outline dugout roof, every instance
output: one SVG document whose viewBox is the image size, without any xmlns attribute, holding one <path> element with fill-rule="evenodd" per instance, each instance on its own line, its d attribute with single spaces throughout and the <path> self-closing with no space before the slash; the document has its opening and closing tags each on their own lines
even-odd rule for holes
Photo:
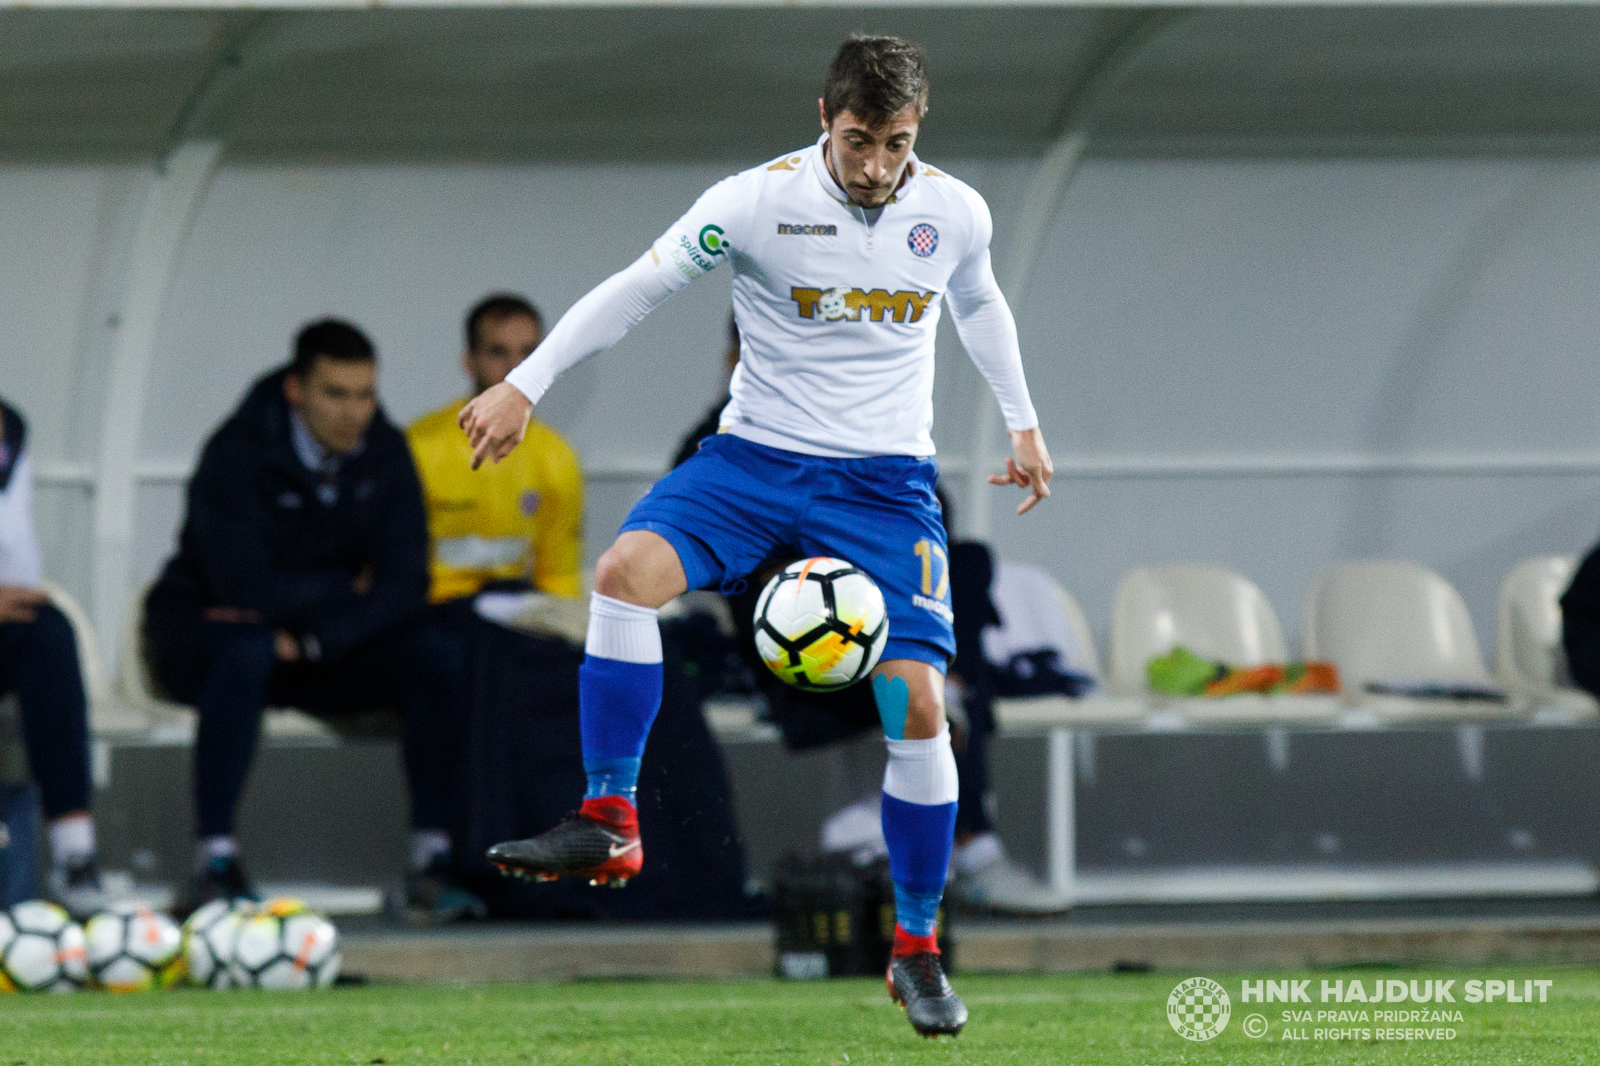
<svg viewBox="0 0 1600 1066">
<path fill-rule="evenodd" d="M 187 134 L 217 137 L 232 157 L 272 160 L 365 159 L 605 160 L 762 158 L 812 134 L 821 73 L 842 34 L 858 29 L 900 33 L 927 45 L 935 82 L 925 150 L 942 155 L 1037 155 L 1053 142 L 1083 81 L 1142 20 L 1164 19 L 1138 48 L 1094 119 L 1095 152 L 1112 153 L 1590 150 L 1600 142 L 1600 8 L 1584 6 L 1206 6 L 1181 12 L 1144 7 L 1015 7 L 847 8 L 826 6 L 461 8 L 290 9 L 0 8 L 0 157 L 12 160 L 155 159 Z"/>
</svg>

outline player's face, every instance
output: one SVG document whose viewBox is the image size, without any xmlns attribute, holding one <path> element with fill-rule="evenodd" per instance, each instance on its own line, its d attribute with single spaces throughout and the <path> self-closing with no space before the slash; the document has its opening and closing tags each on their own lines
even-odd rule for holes
<svg viewBox="0 0 1600 1066">
<path fill-rule="evenodd" d="M 834 177 L 855 203 L 863 207 L 874 208 L 884 205 L 900 184 L 918 132 L 920 117 L 915 107 L 909 107 L 898 115 L 875 127 L 848 110 L 837 113 L 830 124 L 824 117 L 823 124 L 828 133 L 828 161 Z"/>
<path fill-rule="evenodd" d="M 465 369 L 473 384 L 475 393 L 480 393 L 501 382 L 542 340 L 540 327 L 534 319 L 524 314 L 514 314 L 508 316 L 484 319 L 477 327 L 476 344 L 465 353 Z"/>
<path fill-rule="evenodd" d="M 303 380 L 292 373 L 285 380 L 286 398 L 319 444 L 330 452 L 340 455 L 349 454 L 357 449 L 376 412 L 377 404 L 374 361 L 346 361 L 317 357 Z"/>
</svg>

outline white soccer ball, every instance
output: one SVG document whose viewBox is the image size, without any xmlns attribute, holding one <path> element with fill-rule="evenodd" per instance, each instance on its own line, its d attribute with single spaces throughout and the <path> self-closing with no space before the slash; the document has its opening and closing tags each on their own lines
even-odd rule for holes
<svg viewBox="0 0 1600 1066">
<path fill-rule="evenodd" d="M 768 583 L 757 602 L 754 620 L 756 649 L 771 671 L 788 684 L 810 691 L 829 691 L 845 688 L 867 676 L 879 660 L 888 636 L 888 621 L 884 599 L 879 588 L 868 576 L 847 561 L 820 557 L 792 562 Z"/>
<path fill-rule="evenodd" d="M 332 923 L 297 900 L 275 898 L 243 920 L 238 929 L 229 970 L 231 981 L 240 987 L 277 990 L 327 987 L 333 983 L 342 961 L 337 930 Z"/>
<path fill-rule="evenodd" d="M 187 978 L 192 984 L 218 990 L 231 987 L 229 965 L 233 957 L 237 933 L 245 918 L 253 912 L 253 903 L 216 898 L 192 913 L 182 926 L 183 948 Z"/>
<path fill-rule="evenodd" d="M 112 992 L 134 992 L 169 987 L 183 975 L 182 937 L 178 926 L 168 917 L 141 904 L 123 903 L 95 915 L 84 927 L 89 972 L 96 985 Z"/>
<path fill-rule="evenodd" d="M 0 990 L 7 992 L 71 992 L 88 981 L 84 932 L 62 907 L 45 901 L 27 901 L 0 913 Z"/>
</svg>

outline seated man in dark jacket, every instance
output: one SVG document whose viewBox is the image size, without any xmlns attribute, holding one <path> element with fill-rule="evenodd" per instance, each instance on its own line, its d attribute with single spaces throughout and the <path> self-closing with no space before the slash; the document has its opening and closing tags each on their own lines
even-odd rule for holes
<svg viewBox="0 0 1600 1066">
<path fill-rule="evenodd" d="M 480 911 L 482 903 L 454 884 L 449 873 L 451 795 L 460 752 L 464 671 L 460 648 L 451 636 L 424 621 L 428 576 L 427 535 L 419 484 L 406 441 L 377 405 L 375 349 L 359 329 L 331 319 L 304 327 L 296 340 L 292 364 L 262 378 L 206 445 L 191 483 L 179 547 L 147 599 L 144 638 L 153 675 L 171 698 L 196 705 L 200 717 L 193 765 L 198 845 L 191 906 L 216 898 L 254 897 L 233 837 L 235 812 L 254 753 L 264 707 L 287 706 L 330 717 L 377 709 L 400 712 L 414 836 L 406 903 L 416 916 L 440 920 Z"/>
</svg>

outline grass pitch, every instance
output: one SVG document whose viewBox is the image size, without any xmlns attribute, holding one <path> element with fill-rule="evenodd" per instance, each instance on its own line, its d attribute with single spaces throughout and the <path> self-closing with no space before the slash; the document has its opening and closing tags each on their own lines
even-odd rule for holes
<svg viewBox="0 0 1600 1066">
<path fill-rule="evenodd" d="M 602 1064 L 606 1066 L 731 1063 L 855 1066 L 880 1063 L 1219 1064 L 1283 1063 L 1508 1064 L 1590 1064 L 1600 1061 L 1600 970 L 1547 967 L 1536 971 L 1481 968 L 1445 971 L 1353 970 L 1299 974 L 1213 974 L 1232 998 L 1230 1023 L 1208 1043 L 1189 1042 L 1175 1033 L 1166 1016 L 1168 994 L 1187 974 L 1020 976 L 958 975 L 956 984 L 972 1011 L 969 1027 L 957 1040 L 927 1041 L 916 1037 L 875 979 L 793 984 L 764 981 L 706 983 L 600 982 L 459 987 L 372 987 L 311 993 L 177 992 L 114 997 L 102 994 L 0 998 L 0 1066 L 250 1066 L 304 1064 Z M 1313 998 L 1322 980 L 1455 979 L 1458 999 L 1468 978 L 1552 980 L 1547 1003 L 1446 1004 L 1462 1014 L 1461 1022 L 1421 1027 L 1455 1030 L 1455 1039 L 1413 1040 L 1315 1038 L 1329 1023 L 1287 1023 L 1283 1004 L 1240 1004 L 1241 979 L 1310 977 Z M 1244 1019 L 1254 1012 L 1266 1019 L 1268 1031 L 1256 1040 L 1244 1035 Z M 1288 1029 L 1304 1030 L 1307 1040 L 1284 1040 Z M 1338 1004 L 1289 1005 L 1315 1011 Z"/>
</svg>

